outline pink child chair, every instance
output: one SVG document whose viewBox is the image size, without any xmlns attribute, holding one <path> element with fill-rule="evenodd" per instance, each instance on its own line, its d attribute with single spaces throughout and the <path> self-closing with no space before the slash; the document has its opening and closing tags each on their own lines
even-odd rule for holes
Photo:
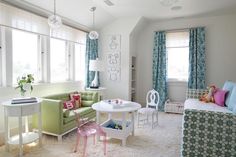
<svg viewBox="0 0 236 157">
<path fill-rule="evenodd" d="M 106 138 L 106 134 L 102 129 L 100 126 L 100 125 L 93 121 L 89 121 L 88 119 L 81 119 L 79 118 L 79 114 L 76 114 L 77 118 L 78 129 L 77 130 L 77 138 L 75 147 L 74 152 L 78 152 L 77 151 L 79 145 L 80 137 L 83 137 L 84 139 L 83 157 L 85 157 L 86 153 L 87 141 L 88 137 L 93 135 L 93 142 L 95 145 L 95 135 L 100 136 L 98 137 L 103 136 L 104 138 L 103 142 L 104 146 L 104 155 L 106 155 L 106 145 L 107 143 Z"/>
</svg>

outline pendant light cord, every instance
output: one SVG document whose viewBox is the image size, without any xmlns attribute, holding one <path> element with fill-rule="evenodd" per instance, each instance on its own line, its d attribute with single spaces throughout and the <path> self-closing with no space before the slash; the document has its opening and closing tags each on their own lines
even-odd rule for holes
<svg viewBox="0 0 236 157">
<path fill-rule="evenodd" d="M 54 15 L 56 15 L 56 0 L 54 0 Z"/>
<path fill-rule="evenodd" d="M 95 27 L 95 13 L 96 7 L 92 7 L 90 10 L 93 14 L 93 30 Z"/>
<path fill-rule="evenodd" d="M 95 16 L 94 11 L 96 10 L 93 10 L 93 30 L 95 26 Z"/>
</svg>

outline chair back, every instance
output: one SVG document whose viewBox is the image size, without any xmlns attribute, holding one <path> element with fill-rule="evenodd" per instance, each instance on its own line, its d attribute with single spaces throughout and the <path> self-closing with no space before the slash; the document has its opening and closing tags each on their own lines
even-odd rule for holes
<svg viewBox="0 0 236 157">
<path fill-rule="evenodd" d="M 156 109 L 157 110 L 158 110 L 159 98 L 159 93 L 155 90 L 153 89 L 149 91 L 148 92 L 146 96 L 146 107 L 151 107 Z"/>
</svg>

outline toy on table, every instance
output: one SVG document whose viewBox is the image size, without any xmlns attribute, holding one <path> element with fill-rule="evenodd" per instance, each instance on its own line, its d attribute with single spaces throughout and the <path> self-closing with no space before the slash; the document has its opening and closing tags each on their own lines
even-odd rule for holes
<svg viewBox="0 0 236 157">
<path fill-rule="evenodd" d="M 199 100 L 207 103 L 212 102 L 214 103 L 215 102 L 214 99 L 214 94 L 216 91 L 216 86 L 214 85 L 210 85 L 212 86 L 207 87 L 208 91 L 207 93 L 202 96 L 201 96 Z"/>
</svg>

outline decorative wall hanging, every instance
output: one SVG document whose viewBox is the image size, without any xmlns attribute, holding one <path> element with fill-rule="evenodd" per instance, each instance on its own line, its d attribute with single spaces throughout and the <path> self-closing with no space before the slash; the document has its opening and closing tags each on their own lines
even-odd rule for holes
<svg viewBox="0 0 236 157">
<path fill-rule="evenodd" d="M 108 79 L 112 81 L 118 81 L 120 80 L 121 72 L 121 39 L 121 35 L 109 35 L 106 37 L 105 46 L 106 46 L 105 51 L 107 52 L 106 59 L 107 65 L 107 69 Z"/>
</svg>

